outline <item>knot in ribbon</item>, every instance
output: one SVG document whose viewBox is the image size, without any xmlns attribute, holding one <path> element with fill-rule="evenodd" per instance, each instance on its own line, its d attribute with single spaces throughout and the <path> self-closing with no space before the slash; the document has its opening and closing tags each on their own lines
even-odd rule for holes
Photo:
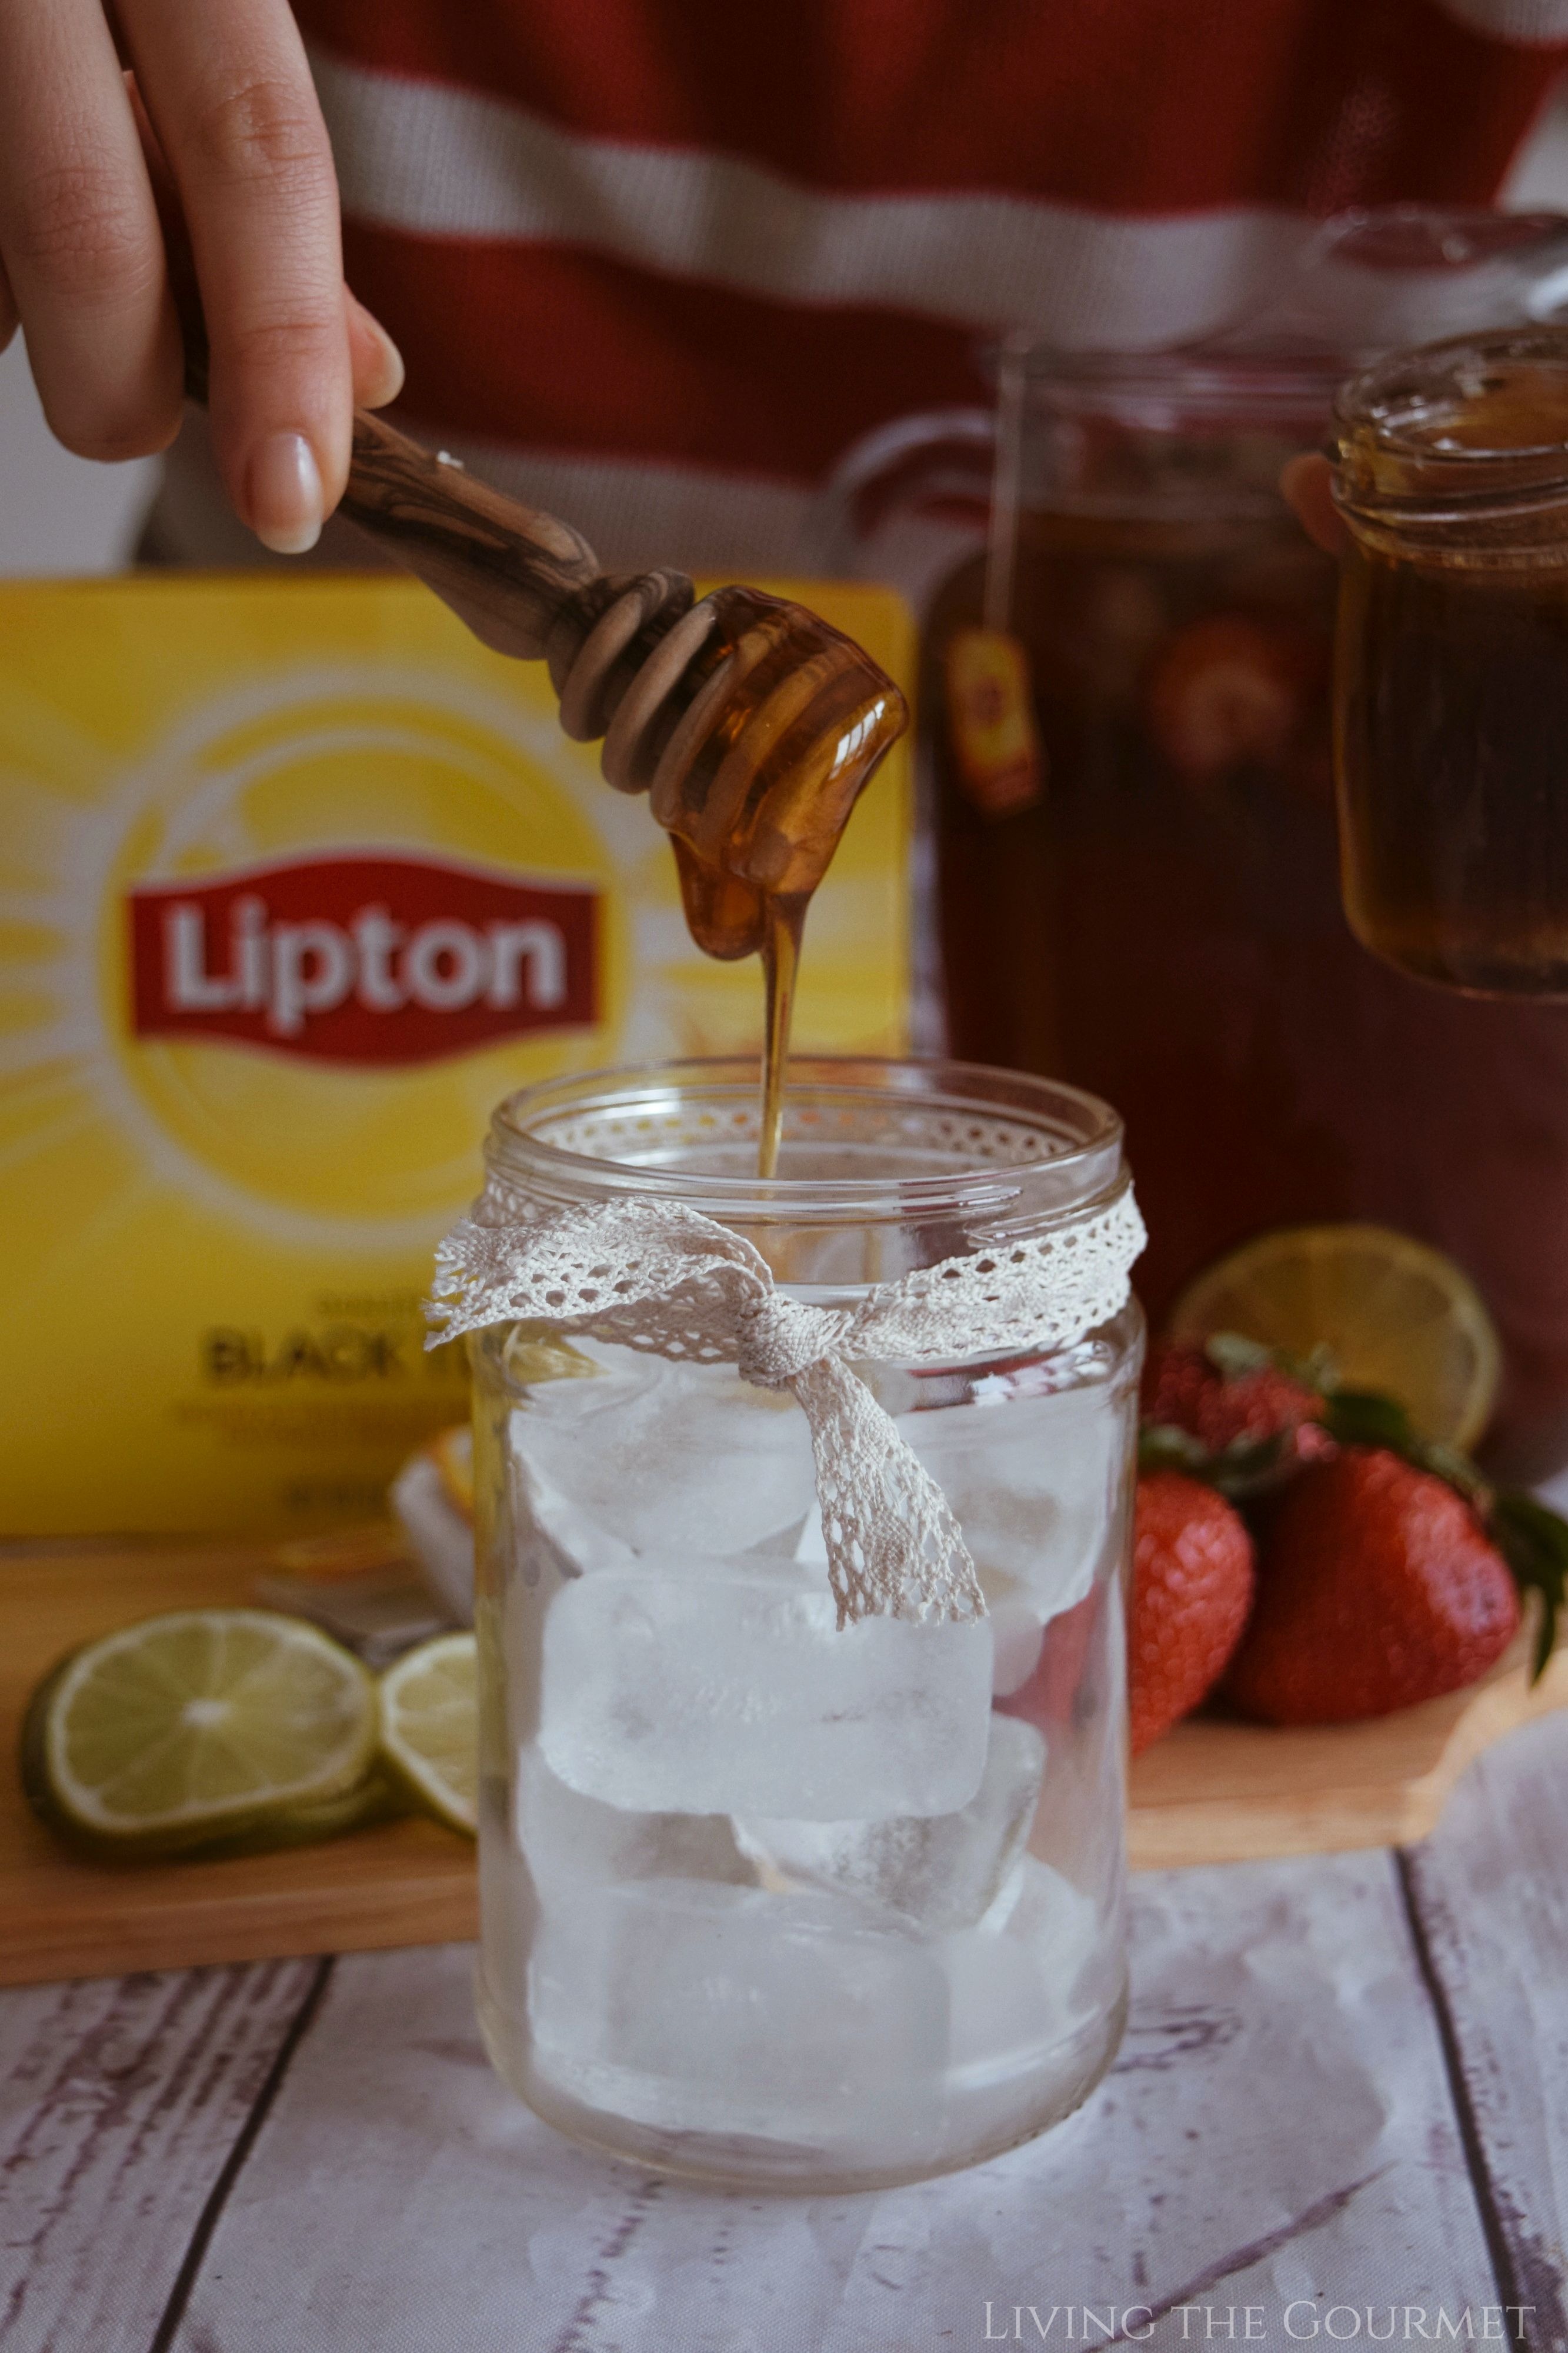
<svg viewBox="0 0 1568 2353">
<path fill-rule="evenodd" d="M 837 1350 L 848 1330 L 852 1317 L 841 1311 L 823 1310 L 797 1301 L 772 1287 L 742 1306 L 738 1324 L 737 1366 L 741 1378 L 759 1388 L 780 1389 Z"/>
<path fill-rule="evenodd" d="M 519 1221 L 516 1198 L 494 1187 L 438 1247 L 428 1346 L 498 1322 L 539 1322 L 678 1361 L 732 1364 L 752 1386 L 792 1391 L 808 1420 L 828 1568 L 840 1626 L 875 1613 L 930 1622 L 983 1618 L 986 1609 L 973 1560 L 944 1495 L 848 1360 L 957 1366 L 979 1356 L 1062 1347 L 1121 1311 L 1144 1232 L 1129 1188 L 1028 1240 L 956 1258 L 868 1290 L 854 1311 L 817 1308 L 779 1291 L 763 1255 L 745 1239 L 677 1202 L 632 1200 L 565 1209 Z"/>
</svg>

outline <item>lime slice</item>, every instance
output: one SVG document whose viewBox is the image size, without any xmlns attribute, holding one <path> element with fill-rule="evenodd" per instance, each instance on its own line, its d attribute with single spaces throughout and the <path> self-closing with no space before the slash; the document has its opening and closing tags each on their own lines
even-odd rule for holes
<svg viewBox="0 0 1568 2353">
<path fill-rule="evenodd" d="M 262 1852 L 322 1842 L 408 1812 L 407 1794 L 377 1757 L 366 1778 L 337 1796 L 278 1810 L 231 1838 L 202 1845 L 203 1855 Z"/>
<path fill-rule="evenodd" d="M 23 1735 L 24 1781 L 37 1809 L 62 1830 L 106 1852 L 153 1857 L 275 1827 L 284 1836 L 296 1817 L 328 1819 L 351 1795 L 357 1805 L 374 1772 L 378 1715 L 374 1681 L 353 1655 L 310 1623 L 259 1609 L 178 1611 L 142 1621 L 84 1647 L 55 1671 L 35 1696 Z"/>
<path fill-rule="evenodd" d="M 478 1826 L 477 1657 L 475 1637 L 467 1631 L 438 1636 L 416 1647 L 384 1672 L 381 1686 L 383 1754 L 418 1804 L 453 1828 L 475 1835 Z"/>
<path fill-rule="evenodd" d="M 1466 1451 L 1478 1441 L 1489 1418 L 1500 1377 L 1500 1350 L 1496 1330 L 1478 1292 L 1461 1270 L 1441 1253 L 1394 1230 L 1365 1223 L 1289 1228 L 1263 1235 L 1216 1262 L 1186 1288 L 1170 1317 L 1169 1335 L 1176 1340 L 1198 1340 L 1228 1330 L 1303 1358 L 1326 1346 L 1344 1387 L 1383 1392 L 1404 1405 L 1422 1436 Z"/>
</svg>

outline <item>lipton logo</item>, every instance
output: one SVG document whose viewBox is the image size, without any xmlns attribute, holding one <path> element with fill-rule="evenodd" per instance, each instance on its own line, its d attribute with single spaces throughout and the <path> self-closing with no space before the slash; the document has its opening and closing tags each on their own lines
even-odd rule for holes
<svg viewBox="0 0 1568 2353">
<path fill-rule="evenodd" d="M 585 886 L 520 881 L 458 864 L 384 851 L 299 859 L 199 880 L 142 885 L 129 894 L 133 1030 L 136 1036 L 221 1039 L 342 1063 L 398 1065 L 441 1059 L 512 1036 L 592 1024 L 597 1018 L 596 953 L 597 892 Z"/>
</svg>

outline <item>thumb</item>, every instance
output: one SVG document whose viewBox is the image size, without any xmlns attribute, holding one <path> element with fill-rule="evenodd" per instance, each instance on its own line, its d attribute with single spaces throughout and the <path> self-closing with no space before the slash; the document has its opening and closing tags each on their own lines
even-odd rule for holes
<svg viewBox="0 0 1568 2353">
<path fill-rule="evenodd" d="M 405 366 L 397 346 L 381 324 L 345 286 L 344 294 L 354 401 L 356 406 L 377 410 L 396 399 L 405 383 Z"/>
<path fill-rule="evenodd" d="M 1282 470 L 1279 481 L 1280 492 L 1312 542 L 1326 553 L 1336 556 L 1344 553 L 1350 543 L 1350 533 L 1334 503 L 1332 493 L 1332 470 L 1328 459 L 1320 452 L 1304 452 L 1289 459 Z"/>
</svg>

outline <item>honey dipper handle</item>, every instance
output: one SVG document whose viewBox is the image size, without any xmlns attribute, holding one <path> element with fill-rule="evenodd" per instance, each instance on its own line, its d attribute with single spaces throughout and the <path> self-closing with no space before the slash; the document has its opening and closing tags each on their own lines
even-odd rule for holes
<svg viewBox="0 0 1568 2353">
<path fill-rule="evenodd" d="M 570 526 L 468 477 L 457 461 L 426 449 L 371 412 L 355 410 L 348 484 L 340 511 L 380 539 L 490 647 L 515 659 L 542 659 L 552 622 L 600 576 L 597 560 L 584 540 Z M 208 353 L 205 329 L 188 256 L 178 247 L 171 253 L 171 280 L 185 349 L 185 386 L 188 397 L 205 406 L 208 394 Z M 603 594 L 584 601 L 575 636 L 580 641 L 606 600 Z"/>
<path fill-rule="evenodd" d="M 355 411 L 349 480 L 340 512 L 385 543 L 404 564 L 454 608 L 482 641 L 499 652 L 523 659 L 542 659 L 552 625 L 578 594 L 599 577 L 598 560 L 573 528 L 468 476 L 455 459 L 427 450 L 369 411 Z"/>
</svg>

